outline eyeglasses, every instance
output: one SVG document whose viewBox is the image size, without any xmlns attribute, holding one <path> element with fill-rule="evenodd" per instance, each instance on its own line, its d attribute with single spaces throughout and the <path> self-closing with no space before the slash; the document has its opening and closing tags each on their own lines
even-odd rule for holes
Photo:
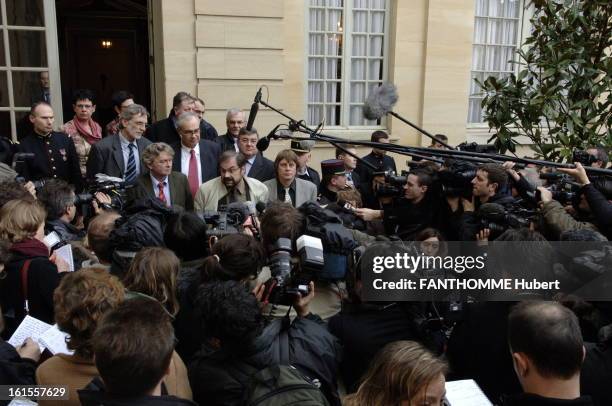
<svg viewBox="0 0 612 406">
<path fill-rule="evenodd" d="M 220 168 L 220 175 L 222 176 L 226 173 L 234 173 L 240 170 L 240 167 L 235 166 L 228 169 Z"/>
<path fill-rule="evenodd" d="M 186 135 L 195 135 L 200 134 L 200 128 L 193 130 L 180 130 L 181 134 Z"/>
</svg>

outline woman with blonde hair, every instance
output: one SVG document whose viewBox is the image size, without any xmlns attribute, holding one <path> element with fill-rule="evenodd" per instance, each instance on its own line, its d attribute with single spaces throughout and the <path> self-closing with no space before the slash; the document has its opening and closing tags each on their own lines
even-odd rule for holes
<svg viewBox="0 0 612 406">
<path fill-rule="evenodd" d="M 124 277 L 123 282 L 127 290 L 131 292 L 128 297 L 143 295 L 148 296 L 156 300 L 163 305 L 173 319 L 179 311 L 179 302 L 177 298 L 177 278 L 180 268 L 180 262 L 177 256 L 171 251 L 165 248 L 155 247 L 147 247 L 142 249 L 137 253 L 132 262 L 128 271 Z"/>
<path fill-rule="evenodd" d="M 11 244 L 10 249 L 11 258 L 5 269 L 6 277 L 0 288 L 0 304 L 4 312 L 7 330 L 4 334 L 11 335 L 27 314 L 48 323 L 53 324 L 54 317 L 53 302 L 53 292 L 60 282 L 60 273 L 68 270 L 67 263 L 53 255 L 49 257 L 49 249 L 43 242 L 46 213 L 44 208 L 35 200 L 10 200 L 0 210 L 0 238 L 7 240 Z"/>
<path fill-rule="evenodd" d="M 445 386 L 445 374 L 447 370 L 447 364 L 437 357 L 419 343 L 412 341 L 396 341 L 387 345 L 377 354 L 356 393 L 346 396 L 342 405 L 349 406 L 444 406 Z"/>
</svg>

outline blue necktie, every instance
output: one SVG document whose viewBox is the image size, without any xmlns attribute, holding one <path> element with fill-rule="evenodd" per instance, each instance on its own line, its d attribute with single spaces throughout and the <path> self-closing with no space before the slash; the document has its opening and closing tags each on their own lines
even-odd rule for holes
<svg viewBox="0 0 612 406">
<path fill-rule="evenodd" d="M 129 149 L 129 153 L 127 166 L 125 174 L 125 183 L 133 183 L 136 179 L 137 174 L 136 171 L 136 164 L 134 150 L 137 147 L 132 143 L 128 144 Z"/>
</svg>

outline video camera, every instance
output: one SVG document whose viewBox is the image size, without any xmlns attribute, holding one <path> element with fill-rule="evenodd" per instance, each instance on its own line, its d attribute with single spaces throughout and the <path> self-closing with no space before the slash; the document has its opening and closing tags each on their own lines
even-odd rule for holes
<svg viewBox="0 0 612 406">
<path fill-rule="evenodd" d="M 464 142 L 456 146 L 460 151 L 464 151 L 480 153 L 488 153 L 495 154 L 499 153 L 498 149 L 494 145 L 488 144 L 478 144 L 475 142 L 470 143 Z"/>
<path fill-rule="evenodd" d="M 291 240 L 287 238 L 280 238 L 269 246 L 269 263 L 271 278 L 265 282 L 264 300 L 273 304 L 285 305 L 289 306 L 295 301 L 296 297 L 308 295 L 310 282 L 316 279 L 317 275 L 323 268 L 324 264 L 323 247 L 321 239 L 303 234 L 296 242 L 296 251 L 294 252 Z"/>
<path fill-rule="evenodd" d="M 467 199 L 471 199 L 473 187 L 472 181 L 476 175 L 477 167 L 471 163 L 460 161 L 451 161 L 445 168 L 438 172 L 438 177 L 443 196 L 448 197 L 463 197 Z"/>
<path fill-rule="evenodd" d="M 579 162 L 584 166 L 590 166 L 598 160 L 597 157 L 590 154 L 586 151 L 582 150 L 574 150 L 572 156 L 572 162 Z"/>
<path fill-rule="evenodd" d="M 552 198 L 558 201 L 563 205 L 572 204 L 576 203 L 580 195 L 581 186 L 574 181 L 569 175 L 557 172 L 552 172 L 550 173 L 544 173 L 540 174 L 540 179 L 546 180 L 548 189 L 552 192 Z M 537 204 L 541 201 L 541 195 L 538 189 L 534 194 L 533 198 Z"/>
<path fill-rule="evenodd" d="M 76 194 L 74 204 L 77 206 L 83 206 L 90 205 L 95 198 L 95 194 L 99 192 L 103 193 L 111 197 L 111 203 L 109 204 L 98 203 L 100 207 L 106 210 L 111 210 L 113 209 L 121 211 L 123 208 L 126 197 L 126 192 L 128 188 L 133 187 L 133 185 L 126 184 L 122 178 L 112 177 L 102 174 L 97 174 L 95 179 L 87 185 L 85 192 Z"/>
<path fill-rule="evenodd" d="M 505 207 L 500 204 L 494 203 L 484 203 L 479 209 L 477 213 L 477 218 L 480 224 L 479 231 L 488 228 L 490 231 L 490 239 L 494 239 L 510 228 L 520 228 L 529 227 L 530 223 L 534 220 L 537 215 L 535 209 L 528 209 L 517 204 L 512 204 Z"/>
<path fill-rule="evenodd" d="M 384 176 L 384 184 L 380 184 L 376 190 L 375 196 L 378 198 L 383 197 L 401 197 L 404 193 L 403 188 L 407 181 L 407 177 L 408 173 L 406 171 L 402 171 L 401 175 L 397 175 L 394 171 L 383 171 L 373 172 L 373 177 L 380 176 Z"/>
<path fill-rule="evenodd" d="M 34 153 L 15 153 L 12 157 L 12 167 L 18 174 L 15 180 L 20 183 L 24 184 L 28 182 L 28 181 L 25 177 L 26 162 L 34 159 L 35 155 Z M 37 191 L 41 189 L 45 184 L 46 180 L 42 179 L 40 180 L 32 181 L 34 186 Z"/>
<path fill-rule="evenodd" d="M 257 212 L 254 203 L 250 202 L 235 202 L 225 206 L 220 206 L 218 211 L 205 211 L 198 214 L 208 226 L 207 235 L 214 236 L 221 238 L 227 235 L 238 233 L 242 231 L 242 227 L 249 217 L 255 217 Z M 256 229 L 254 233 L 254 238 L 259 238 L 259 231 Z"/>
</svg>

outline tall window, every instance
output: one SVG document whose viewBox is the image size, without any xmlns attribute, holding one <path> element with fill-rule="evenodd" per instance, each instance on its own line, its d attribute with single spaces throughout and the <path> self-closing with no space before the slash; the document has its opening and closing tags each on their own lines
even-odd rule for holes
<svg viewBox="0 0 612 406">
<path fill-rule="evenodd" d="M 61 103 L 60 99 L 56 24 L 55 19 L 55 5 L 53 0 L 0 0 L 0 136 L 11 137 L 16 140 L 18 126 L 28 113 L 32 102 L 43 100 L 51 103 L 61 123 Z"/>
<path fill-rule="evenodd" d="M 362 108 L 366 97 L 373 88 L 381 84 L 387 77 L 387 35 L 389 20 L 388 9 L 390 0 L 309 0 L 308 19 L 308 77 L 307 118 L 308 124 L 315 125 L 325 120 L 325 126 L 337 126 L 346 127 L 365 126 L 376 127 L 381 125 L 381 120 L 366 120 L 363 115 Z"/>
<path fill-rule="evenodd" d="M 475 0 L 476 5 L 475 14 L 475 23 L 472 60 L 468 117 L 468 124 L 483 123 L 481 103 L 483 96 L 480 89 L 473 79 L 479 79 L 482 83 L 488 76 L 494 76 L 499 79 L 507 76 L 517 71 L 518 66 L 510 61 L 516 61 L 515 50 L 520 46 L 521 38 L 523 10 L 521 0 Z"/>
</svg>

